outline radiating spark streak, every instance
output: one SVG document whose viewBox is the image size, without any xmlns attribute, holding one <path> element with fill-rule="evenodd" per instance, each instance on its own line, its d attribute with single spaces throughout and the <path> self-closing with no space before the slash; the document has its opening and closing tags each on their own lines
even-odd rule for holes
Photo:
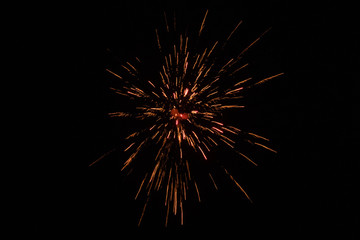
<svg viewBox="0 0 360 240">
<path fill-rule="evenodd" d="M 248 66 L 250 64 L 247 63 L 242 66 L 238 68 L 231 73 L 230 72 L 230 76 L 231 76 L 235 74 L 239 71 Z"/>
<path fill-rule="evenodd" d="M 227 126 L 230 128 L 235 131 L 239 133 L 240 131 L 241 133 L 241 130 L 233 126 Z"/>
<path fill-rule="evenodd" d="M 152 183 L 159 168 L 160 164 L 160 162 L 157 162 L 157 163 L 154 168 L 151 176 L 149 180 L 149 183 Z"/>
<path fill-rule="evenodd" d="M 243 21 L 241 20 L 233 30 L 227 38 L 228 39 L 224 42 L 226 43 L 228 40 L 229 42 L 229 40 L 234 33 Z"/>
<path fill-rule="evenodd" d="M 233 177 L 227 170 L 227 169 L 224 168 L 225 172 L 236 185 L 244 194 L 251 203 L 253 203 L 253 202 L 249 196 L 246 192 L 241 186 Z"/>
<path fill-rule="evenodd" d="M 234 145 L 230 144 L 232 143 L 227 142 L 227 140 L 221 138 L 220 140 L 224 142 L 224 143 L 232 148 L 234 148 Z"/>
<path fill-rule="evenodd" d="M 136 152 L 134 153 L 133 153 L 123 165 L 123 167 L 121 168 L 121 172 L 122 171 L 129 165 L 132 160 L 137 154 L 137 152 Z"/>
<path fill-rule="evenodd" d="M 187 140 L 190 146 L 196 151 L 195 144 L 195 142 L 191 136 L 188 136 L 186 140 Z"/>
<path fill-rule="evenodd" d="M 155 29 L 157 41 L 158 47 L 161 53 L 162 50 L 159 37 L 158 32 L 158 31 L 159 30 Z"/>
<path fill-rule="evenodd" d="M 239 58 L 240 57 L 251 47 L 257 42 L 269 31 L 270 31 L 271 27 L 266 30 L 255 40 L 247 47 L 239 54 Z"/>
<path fill-rule="evenodd" d="M 171 31 L 169 30 L 169 26 L 167 20 L 166 14 L 164 11 L 164 18 L 167 32 Z"/>
<path fill-rule="evenodd" d="M 172 58 L 170 53 L 168 56 L 169 64 L 169 66 L 172 66 Z M 169 67 L 168 70 L 170 69 Z"/>
<path fill-rule="evenodd" d="M 206 53 L 207 52 L 207 48 L 206 47 L 202 55 L 201 56 L 200 60 L 199 61 L 199 65 L 202 64 L 203 61 Z M 203 69 L 203 68 L 204 67 L 200 68 Z"/>
<path fill-rule="evenodd" d="M 149 109 L 152 110 L 163 112 L 165 109 L 163 108 L 155 107 Z"/>
<path fill-rule="evenodd" d="M 182 52 L 183 40 L 182 34 L 180 34 L 180 38 L 179 51 Z"/>
<path fill-rule="evenodd" d="M 200 202 L 201 202 L 200 194 L 199 191 L 198 187 L 196 183 L 196 181 L 194 181 L 194 185 L 197 193 L 199 203 Z"/>
<path fill-rule="evenodd" d="M 225 124 L 215 121 L 210 121 L 221 126 L 223 126 Z"/>
<path fill-rule="evenodd" d="M 173 54 L 174 57 L 177 56 L 176 45 L 175 44 L 173 45 L 174 55 Z"/>
<path fill-rule="evenodd" d="M 221 109 L 236 108 L 243 108 L 246 106 L 238 105 L 224 105 L 219 108 Z"/>
<path fill-rule="evenodd" d="M 224 135 L 221 135 L 221 137 L 234 144 L 236 142 L 232 140 Z"/>
<path fill-rule="evenodd" d="M 121 170 L 122 171 L 127 167 L 136 156 L 139 152 L 139 151 L 143 145 L 146 141 L 145 139 L 143 142 L 141 142 L 139 146 L 138 146 L 136 151 L 132 154 L 124 164 L 124 165 Z"/>
<path fill-rule="evenodd" d="M 239 82 L 234 85 L 234 87 L 245 83 L 246 82 L 252 79 L 251 77 L 248 78 Z"/>
<path fill-rule="evenodd" d="M 125 152 L 131 148 L 135 143 L 136 142 L 133 143 L 127 147 L 124 151 Z"/>
<path fill-rule="evenodd" d="M 135 201 L 136 200 L 139 194 L 140 193 L 144 183 L 147 177 L 147 173 L 146 172 L 145 176 L 142 181 L 137 193 L 135 197 Z"/>
<path fill-rule="evenodd" d="M 165 83 L 166 85 L 165 80 L 162 73 L 160 71 L 160 77 L 162 81 L 163 84 L 165 85 Z"/>
<path fill-rule="evenodd" d="M 205 142 L 202 142 L 202 143 L 209 152 L 212 151 L 210 149 Z"/>
<path fill-rule="evenodd" d="M 126 62 L 136 73 L 137 71 L 137 70 L 131 63 L 127 62 Z"/>
<path fill-rule="evenodd" d="M 135 132 L 129 135 L 125 138 L 127 140 L 136 136 L 139 135 L 139 132 Z"/>
<path fill-rule="evenodd" d="M 269 80 L 282 75 L 285 73 L 280 73 L 275 75 L 274 75 L 266 78 L 254 84 L 254 86 L 261 84 Z"/>
<path fill-rule="evenodd" d="M 218 190 L 218 188 L 210 172 L 209 174 L 210 178 L 216 190 Z"/>
<path fill-rule="evenodd" d="M 161 171 L 159 174 L 160 177 L 157 178 L 157 181 L 155 185 L 156 185 L 155 189 L 158 191 L 160 188 L 162 184 L 163 179 L 165 174 L 165 171 Z"/>
<path fill-rule="evenodd" d="M 186 160 L 185 162 L 188 175 L 189 179 L 190 181 L 191 179 L 191 177 L 189 165 L 188 161 Z"/>
<path fill-rule="evenodd" d="M 168 97 L 165 92 L 162 88 L 160 88 L 162 93 L 165 98 L 169 98 Z"/>
<path fill-rule="evenodd" d="M 208 135 L 208 140 L 209 138 L 211 142 L 212 141 L 215 145 L 216 146 L 218 146 L 218 143 L 213 139 L 209 136 Z"/>
<path fill-rule="evenodd" d="M 176 18 L 175 13 L 174 11 L 173 22 L 174 31 L 176 31 Z"/>
<path fill-rule="evenodd" d="M 140 98 L 143 97 L 141 95 L 134 93 L 130 91 L 127 91 L 127 93 Z"/>
<path fill-rule="evenodd" d="M 276 153 L 278 152 L 262 144 L 255 142 L 253 143 L 264 148 L 275 153 Z"/>
<path fill-rule="evenodd" d="M 116 74 L 108 69 L 105 69 L 106 71 L 119 78 L 120 79 L 124 79 L 122 77 L 117 74 Z"/>
<path fill-rule="evenodd" d="M 187 196 L 186 198 L 187 186 L 184 180 L 183 184 L 183 188 L 184 200 L 186 200 Z"/>
<path fill-rule="evenodd" d="M 207 95 L 208 98 L 213 95 L 217 94 L 218 92 L 219 91 L 215 91 Z"/>
<path fill-rule="evenodd" d="M 176 215 L 177 211 L 177 189 L 178 188 L 174 187 L 174 194 L 173 209 L 174 215 Z M 174 184 L 175 186 L 175 183 Z"/>
<path fill-rule="evenodd" d="M 204 152 L 200 146 L 198 146 L 198 147 L 202 154 L 205 160 L 207 160 L 207 158 Z"/>
<path fill-rule="evenodd" d="M 187 93 L 188 95 L 189 90 L 187 87 L 184 92 L 184 97 L 186 97 Z"/>
<path fill-rule="evenodd" d="M 223 131 L 215 127 L 213 127 L 211 128 L 221 133 L 223 133 Z"/>
<path fill-rule="evenodd" d="M 231 133 L 235 135 L 239 134 L 238 133 L 232 130 L 225 127 L 222 127 L 222 129 Z"/>
<path fill-rule="evenodd" d="M 168 221 L 169 211 L 170 205 L 168 205 L 167 208 L 167 210 L 165 222 L 165 227 L 167 227 Z"/>
<path fill-rule="evenodd" d="M 229 66 L 234 60 L 235 59 L 230 59 L 220 70 L 219 72 L 221 73 L 221 72 L 225 71 L 225 68 Z"/>
<path fill-rule="evenodd" d="M 239 91 L 243 89 L 243 87 L 238 88 L 227 92 L 226 91 L 225 95 L 232 94 Z"/>
<path fill-rule="evenodd" d="M 211 65 L 206 71 L 204 75 L 204 78 L 208 76 L 208 74 L 210 71 L 212 67 Z"/>
<path fill-rule="evenodd" d="M 132 71 L 127 67 L 125 65 L 121 65 L 126 71 L 127 69 L 127 71 L 130 75 L 134 75 Z"/>
<path fill-rule="evenodd" d="M 196 138 L 199 143 L 200 143 L 199 137 L 197 135 L 193 130 L 192 132 L 193 134 Z"/>
<path fill-rule="evenodd" d="M 193 63 L 193 68 L 192 69 L 194 70 L 197 64 L 197 62 L 199 58 L 200 54 L 197 54 L 197 55 L 194 65 Z"/>
<path fill-rule="evenodd" d="M 182 134 L 183 140 L 187 139 L 186 138 L 186 134 L 184 130 L 183 129 Z"/>
<path fill-rule="evenodd" d="M 120 91 L 120 90 L 113 88 L 111 88 L 109 89 L 115 91 L 115 93 L 126 97 L 129 97 L 129 95 Z"/>
<path fill-rule="evenodd" d="M 132 116 L 132 114 L 121 112 L 116 112 L 112 113 L 107 114 L 111 117 L 128 117 Z"/>
<path fill-rule="evenodd" d="M 155 139 L 156 137 L 159 133 L 159 131 L 157 131 L 151 138 L 151 139 Z"/>
<path fill-rule="evenodd" d="M 262 140 L 270 141 L 270 140 L 262 136 L 255 134 L 256 133 L 247 132 L 248 134 L 253 136 L 257 138 L 264 139 Z"/>
<path fill-rule="evenodd" d="M 165 207 L 168 203 L 168 198 L 169 194 L 168 194 L 170 183 L 171 176 L 172 172 L 172 168 L 170 168 L 169 172 L 168 181 L 166 187 L 167 185 L 166 189 L 165 200 Z"/>
<path fill-rule="evenodd" d="M 156 88 L 154 84 L 150 81 L 147 82 L 154 88 Z"/>
<path fill-rule="evenodd" d="M 181 214 L 181 225 L 185 224 L 184 223 L 183 218 L 183 206 L 182 202 L 180 202 Z"/>
<path fill-rule="evenodd" d="M 147 197 L 147 200 L 143 208 L 140 219 L 139 218 L 138 227 L 139 227 L 143 218 L 145 212 L 149 199 L 149 197 Z"/>
<path fill-rule="evenodd" d="M 208 12 L 208 11 L 207 9 L 201 25 L 199 32 L 199 36 L 200 36 L 204 28 L 205 22 Z"/>
<path fill-rule="evenodd" d="M 101 160 L 116 150 L 116 148 L 114 148 L 104 154 L 102 155 L 93 162 L 90 164 L 89 165 L 89 166 L 93 166 L 93 165 Z"/>
<path fill-rule="evenodd" d="M 258 166 L 258 164 L 253 161 L 248 157 L 242 153 L 238 151 L 235 152 L 237 153 L 253 164 L 256 166 Z"/>
<path fill-rule="evenodd" d="M 207 57 L 209 57 L 215 48 L 218 43 L 218 41 L 216 41 L 211 49 L 207 55 Z"/>
</svg>

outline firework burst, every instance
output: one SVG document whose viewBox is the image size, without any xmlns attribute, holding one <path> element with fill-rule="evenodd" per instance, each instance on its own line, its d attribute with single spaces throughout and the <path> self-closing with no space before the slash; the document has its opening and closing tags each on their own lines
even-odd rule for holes
<svg viewBox="0 0 360 240">
<path fill-rule="evenodd" d="M 194 51 L 189 47 L 196 41 L 187 35 L 179 34 L 173 42 L 163 42 L 158 29 L 155 29 L 157 47 L 163 57 L 163 62 L 158 74 L 158 79 L 145 79 L 141 77 L 137 66 L 142 64 L 140 59 L 123 64 L 121 73 L 106 69 L 109 74 L 121 81 L 121 88 L 110 88 L 116 93 L 130 99 L 136 104 L 136 108 L 129 112 L 120 111 L 109 113 L 109 117 L 120 118 L 131 118 L 141 120 L 143 128 L 132 133 L 125 138 L 128 143 L 122 150 L 128 154 L 128 158 L 123 164 L 122 171 L 132 166 L 139 153 L 149 148 L 155 149 L 151 168 L 143 176 L 135 198 L 136 200 L 142 193 L 146 194 L 146 202 L 139 220 L 140 225 L 152 192 L 162 190 L 166 193 L 164 202 L 167 210 L 165 225 L 167 225 L 169 213 L 180 214 L 181 224 L 183 224 L 183 204 L 187 197 L 190 184 L 195 191 L 198 199 L 201 200 L 198 186 L 191 172 L 191 161 L 199 161 L 199 157 L 208 162 L 209 154 L 213 148 L 220 146 L 227 147 L 256 166 L 256 163 L 247 156 L 235 148 L 235 138 L 240 134 L 250 143 L 274 152 L 276 151 L 263 144 L 269 140 L 257 134 L 243 131 L 236 126 L 229 125 L 223 118 L 224 111 L 230 109 L 243 109 L 243 105 L 239 103 L 248 89 L 284 74 L 280 73 L 255 82 L 252 78 L 240 78 L 239 73 L 249 65 L 241 60 L 245 52 L 258 41 L 268 30 L 263 33 L 235 57 L 229 59 L 222 63 L 218 61 L 217 54 L 225 48 L 227 43 L 242 23 L 241 20 L 230 33 L 223 43 L 216 41 L 210 47 Z M 175 19 L 171 27 L 165 14 L 165 34 L 176 33 L 176 24 Z M 236 185 L 251 202 L 250 198 L 243 188 L 234 178 L 227 169 L 223 168 L 224 172 Z M 208 12 L 207 10 L 196 35 L 196 39 L 200 38 L 203 32 Z M 217 190 L 218 186 L 210 172 L 208 177 Z M 108 155 L 113 150 L 98 158 L 92 165 Z"/>
</svg>

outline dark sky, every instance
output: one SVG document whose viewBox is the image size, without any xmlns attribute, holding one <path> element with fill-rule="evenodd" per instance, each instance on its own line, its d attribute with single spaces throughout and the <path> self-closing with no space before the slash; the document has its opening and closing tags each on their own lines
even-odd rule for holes
<svg viewBox="0 0 360 240">
<path fill-rule="evenodd" d="M 358 172 L 358 164 L 348 151 L 355 145 L 353 107 L 348 101 L 352 92 L 348 86 L 355 76 L 357 56 L 354 52 L 359 48 L 356 38 L 358 33 L 353 23 L 352 7 L 329 4 L 316 6 L 302 2 L 269 1 L 265 3 L 258 1 L 208 1 L 204 3 L 192 1 L 120 1 L 112 6 L 104 3 L 86 5 L 44 6 L 45 12 L 35 17 L 34 24 L 25 24 L 24 33 L 35 33 L 41 36 L 32 47 L 44 48 L 47 53 L 40 62 L 50 67 L 48 76 L 50 89 L 55 89 L 53 97 L 56 102 L 47 109 L 54 121 L 44 130 L 55 139 L 46 157 L 46 163 L 39 165 L 39 177 L 35 181 L 37 188 L 32 197 L 36 207 L 29 207 L 31 213 L 37 216 L 30 227 L 38 234 L 73 236 L 104 236 L 127 237 L 131 234 L 146 233 L 150 236 L 171 236 L 191 233 L 197 236 L 210 236 L 216 233 L 241 238 L 263 239 L 272 237 L 283 239 L 323 238 L 334 235 L 346 239 L 353 239 L 358 222 L 355 213 L 355 176 Z M 271 146 L 278 150 L 278 154 L 262 151 L 252 153 L 259 167 L 245 163 L 233 164 L 235 176 L 247 190 L 255 203 L 249 203 L 230 181 L 225 181 L 218 192 L 204 186 L 202 202 L 188 201 L 185 211 L 185 226 L 179 226 L 178 218 L 172 219 L 168 228 L 163 227 L 165 210 L 161 200 L 152 202 L 139 229 L 136 225 L 144 200 L 133 201 L 133 195 L 137 188 L 136 176 L 127 177 L 120 173 L 122 158 L 121 153 L 115 153 L 92 167 L 87 166 L 100 155 L 116 146 L 122 134 L 132 127 L 132 122 L 121 125 L 107 118 L 106 114 L 113 106 L 114 97 L 108 89 L 113 82 L 104 69 L 136 56 L 148 62 L 147 69 L 155 68 L 154 55 L 156 48 L 154 28 L 163 25 L 162 14 L 165 10 L 170 16 L 175 12 L 179 26 L 197 29 L 206 9 L 209 9 L 206 40 L 213 42 L 226 36 L 240 20 L 244 21 L 228 50 L 228 54 L 241 50 L 248 43 L 271 26 L 271 30 L 245 57 L 250 62 L 255 76 L 259 78 L 282 72 L 286 74 L 253 91 L 249 98 L 247 114 L 236 116 L 246 129 L 263 134 L 271 139 Z"/>
</svg>

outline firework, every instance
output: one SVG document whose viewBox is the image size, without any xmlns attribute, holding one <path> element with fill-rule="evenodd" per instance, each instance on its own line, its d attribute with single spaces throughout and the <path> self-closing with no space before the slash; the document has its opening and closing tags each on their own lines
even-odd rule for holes
<svg viewBox="0 0 360 240">
<path fill-rule="evenodd" d="M 121 111 L 109 113 L 109 117 L 120 118 L 132 118 L 140 120 L 144 123 L 142 130 L 135 131 L 125 138 L 128 143 L 123 149 L 129 156 L 122 166 L 122 171 L 133 165 L 140 152 L 147 148 L 155 149 L 151 169 L 143 176 L 135 198 L 136 200 L 142 193 L 146 194 L 146 202 L 139 220 L 140 225 L 152 192 L 161 190 L 165 192 L 164 202 L 166 209 L 166 216 L 165 225 L 167 225 L 169 213 L 180 214 L 181 224 L 183 224 L 183 204 L 187 197 L 190 184 L 195 191 L 199 202 L 201 201 L 198 185 L 192 175 L 189 160 L 199 161 L 199 158 L 208 161 L 209 154 L 213 148 L 220 146 L 227 147 L 256 166 L 255 162 L 235 148 L 235 137 L 240 134 L 245 137 L 248 142 L 271 151 L 276 151 L 263 144 L 269 140 L 257 134 L 243 131 L 236 126 L 232 126 L 223 120 L 223 112 L 228 109 L 241 109 L 245 107 L 238 103 L 247 89 L 284 74 L 280 73 L 255 82 L 252 78 L 233 77 L 249 65 L 241 61 L 243 54 L 261 38 L 268 30 L 263 33 L 235 57 L 229 59 L 222 64 L 217 61 L 216 53 L 221 52 L 242 23 L 241 20 L 222 44 L 218 40 L 209 47 L 195 51 L 188 47 L 196 41 L 187 35 L 179 34 L 172 44 L 162 42 L 158 29 L 155 29 L 157 47 L 163 57 L 163 63 L 159 71 L 158 79 L 141 79 L 137 65 L 141 64 L 139 57 L 133 62 L 127 62 L 121 66 L 122 74 L 106 68 L 108 73 L 121 81 L 121 88 L 110 88 L 117 93 L 136 102 L 136 108 L 130 112 Z M 224 174 L 228 176 L 250 201 L 250 197 L 225 167 Z M 204 29 L 208 11 L 206 11 L 195 38 L 200 38 Z M 172 29 L 176 32 L 176 22 L 171 28 L 165 15 L 165 30 L 168 35 Z M 216 189 L 219 188 L 210 172 L 208 177 Z M 108 155 L 112 150 L 99 158 L 93 164 Z"/>
</svg>

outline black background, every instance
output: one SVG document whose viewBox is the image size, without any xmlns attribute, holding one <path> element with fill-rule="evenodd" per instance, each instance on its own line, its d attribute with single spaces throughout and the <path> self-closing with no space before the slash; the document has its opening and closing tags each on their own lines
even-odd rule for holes
<svg viewBox="0 0 360 240">
<path fill-rule="evenodd" d="M 34 54 L 44 49 L 37 69 L 48 81 L 36 87 L 45 87 L 41 100 L 41 120 L 37 121 L 44 133 L 44 144 L 37 148 L 44 161 L 36 161 L 28 207 L 28 228 L 37 235 L 54 236 L 106 236 L 125 237 L 146 233 L 150 236 L 210 236 L 215 233 L 225 237 L 258 239 L 274 237 L 284 239 L 324 238 L 330 235 L 354 240 L 358 227 L 358 218 L 355 212 L 355 196 L 358 186 L 354 183 L 358 168 L 357 158 L 350 154 L 356 142 L 354 131 L 355 121 L 350 112 L 356 108 L 350 104 L 351 82 L 355 80 L 358 44 L 356 39 L 358 31 L 354 25 L 353 6 L 331 4 L 317 5 L 301 2 L 261 1 L 209 1 L 205 3 L 192 1 L 120 1 L 116 4 L 58 5 L 38 6 L 37 14 L 23 10 L 24 18 L 23 36 L 22 44 Z M 209 41 L 213 42 L 226 36 L 240 20 L 244 21 L 229 47 L 230 51 L 240 51 L 266 29 L 272 27 L 271 31 L 247 53 L 246 58 L 251 64 L 253 72 L 258 79 L 281 72 L 286 73 L 254 91 L 248 101 L 248 110 L 237 116 L 245 128 L 270 138 L 272 147 L 278 150 L 278 155 L 261 150 L 252 154 L 259 167 L 245 163 L 233 164 L 235 177 L 244 186 L 255 203 L 250 203 L 230 181 L 222 180 L 219 192 L 200 184 L 202 203 L 197 203 L 195 195 L 185 206 L 185 226 L 180 226 L 178 218 L 171 218 L 169 226 L 164 228 L 165 210 L 161 199 L 151 202 L 139 229 L 137 223 L 144 201 L 132 200 L 139 184 L 135 177 L 127 177 L 120 173 L 122 159 L 121 153 L 115 153 L 92 167 L 87 167 L 93 160 L 118 145 L 122 134 L 132 127 L 132 123 L 120 124 L 105 117 L 116 99 L 108 89 L 115 82 L 103 69 L 136 56 L 151 61 L 156 48 L 154 28 L 163 25 L 162 14 L 164 9 L 170 17 L 175 10 L 180 24 L 198 27 L 206 9 L 210 9 L 206 26 Z M 31 60 L 27 54 L 25 60 Z"/>
</svg>

